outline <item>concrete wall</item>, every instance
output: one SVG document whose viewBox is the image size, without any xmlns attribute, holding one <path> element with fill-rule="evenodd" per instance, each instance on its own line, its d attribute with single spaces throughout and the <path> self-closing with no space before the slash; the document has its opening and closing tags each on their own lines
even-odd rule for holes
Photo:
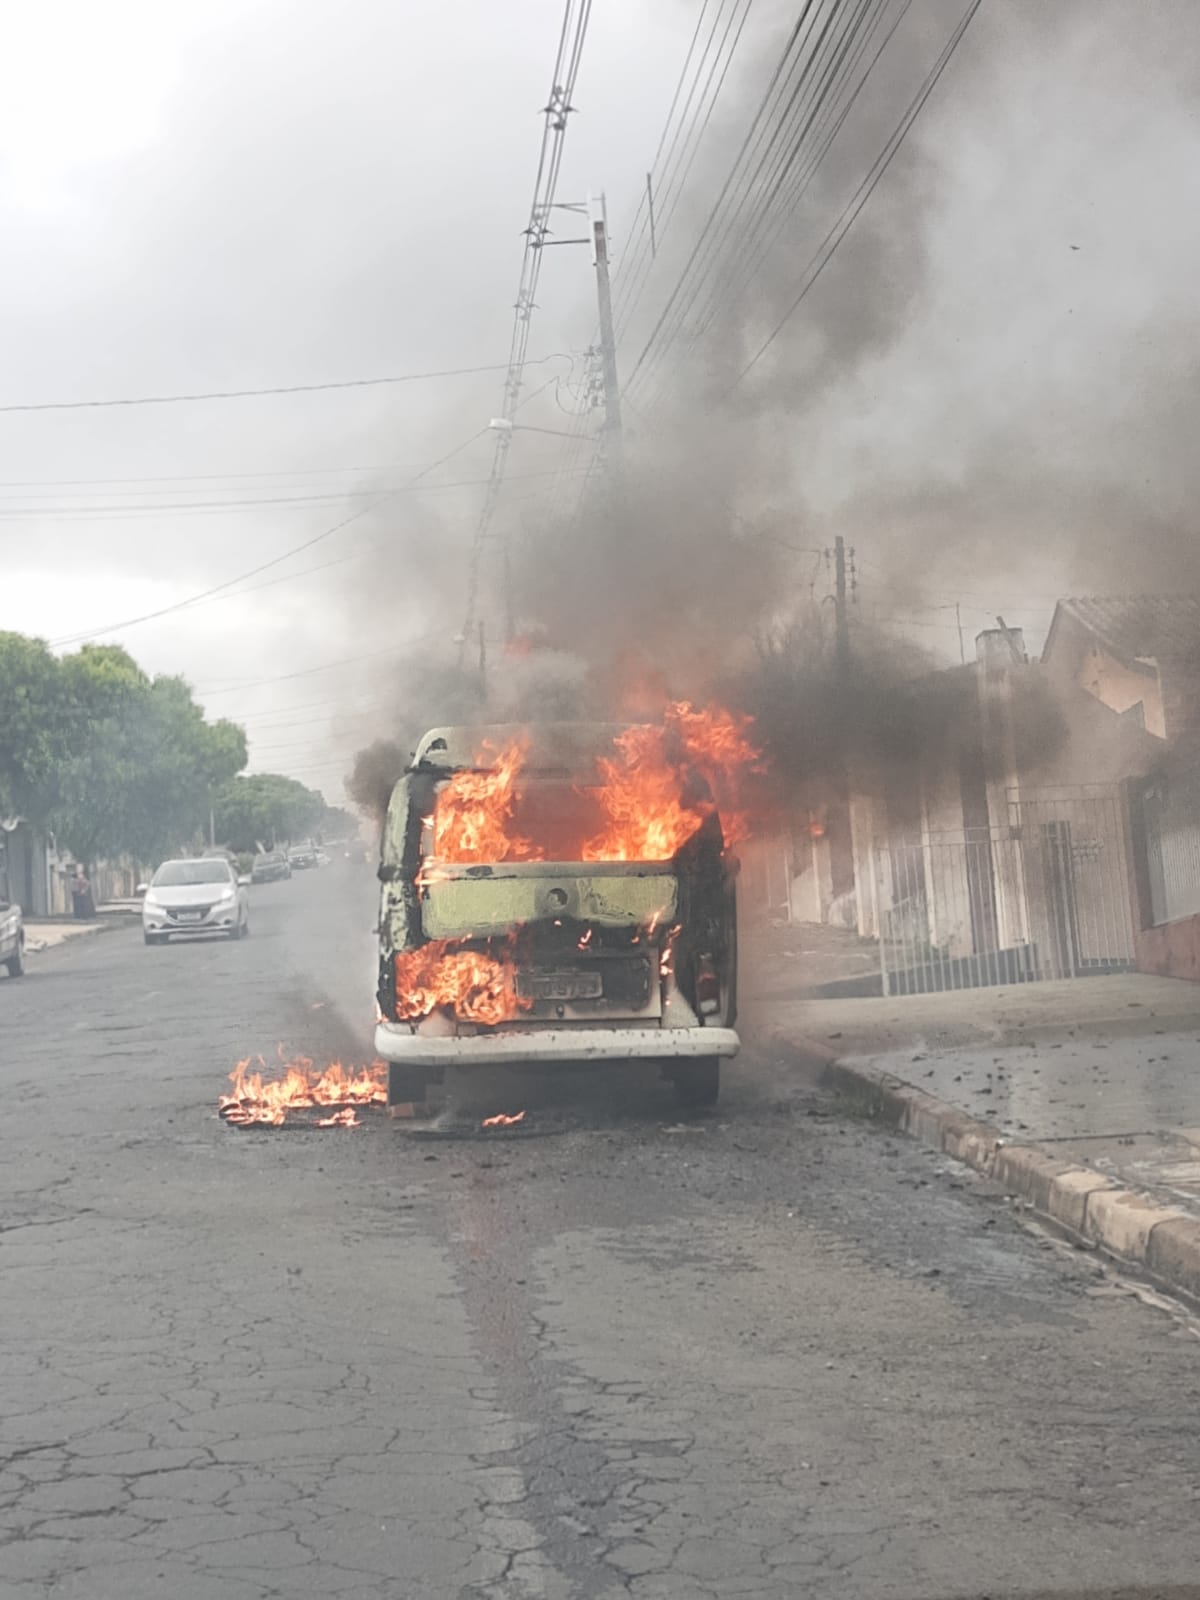
<svg viewBox="0 0 1200 1600">
<path fill-rule="evenodd" d="M 788 837 L 781 835 L 746 841 L 736 852 L 740 862 L 738 885 L 739 908 L 744 915 L 751 917 L 767 916 L 790 918 L 789 900 L 792 876 L 791 849 Z"/>
<path fill-rule="evenodd" d="M 22 820 L 15 829 L 4 833 L 7 892 L 27 916 L 44 916 L 52 913 L 52 889 L 49 861 L 49 847 L 44 835 L 37 833 Z"/>
<path fill-rule="evenodd" d="M 1142 930 L 1135 934 L 1135 960 L 1139 972 L 1200 982 L 1200 916 L 1191 916 L 1177 921 Z"/>
<path fill-rule="evenodd" d="M 1083 658 L 1078 673 L 1078 685 L 1116 713 L 1123 713 L 1142 702 L 1145 729 L 1160 738 L 1165 738 L 1166 731 L 1162 687 L 1156 668 L 1149 666 L 1143 670 L 1132 670 L 1094 645 Z"/>
</svg>

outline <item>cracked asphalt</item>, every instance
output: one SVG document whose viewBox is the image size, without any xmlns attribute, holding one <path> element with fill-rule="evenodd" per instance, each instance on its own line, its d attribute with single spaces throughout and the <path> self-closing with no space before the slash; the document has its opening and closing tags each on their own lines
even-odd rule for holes
<svg viewBox="0 0 1200 1600">
<path fill-rule="evenodd" d="M 1193 1592 L 1200 1490 L 1200 1347 L 1187 1317 L 1145 1302 L 1086 1255 L 1020 1226 L 1001 1196 L 961 1168 L 867 1125 L 752 1047 L 732 1070 L 717 1116 L 681 1123 L 666 1088 L 627 1077 L 574 1079 L 555 1094 L 516 1078 L 480 1088 L 502 1110 L 520 1094 L 543 1138 L 429 1141 L 381 1117 L 356 1130 L 237 1131 L 216 1119 L 215 1099 L 238 1056 L 287 1049 L 361 1061 L 369 1041 L 374 883 L 334 869 L 253 891 L 251 940 L 146 949 L 133 928 L 45 953 L 21 982 L 0 981 L 0 1595 L 5 1600 L 248 1600 L 309 1595 L 434 1600 L 708 1600 L 712 1597 L 1155 1596 Z"/>
</svg>

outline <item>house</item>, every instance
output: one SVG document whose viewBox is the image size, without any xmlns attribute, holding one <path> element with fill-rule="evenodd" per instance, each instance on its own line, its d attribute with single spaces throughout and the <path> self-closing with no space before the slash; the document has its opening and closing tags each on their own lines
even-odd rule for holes
<svg viewBox="0 0 1200 1600">
<path fill-rule="evenodd" d="M 1114 712 L 1136 722 L 1154 737 L 1169 744 L 1200 730 L 1200 709 L 1195 692 L 1200 684 L 1200 596 L 1184 594 L 1062 600 L 1057 604 L 1042 655 L 1042 664 L 1050 678 L 1060 689 L 1079 688 Z"/>
<path fill-rule="evenodd" d="M 927 705 L 911 761 L 890 761 L 855 776 L 853 815 L 859 932 L 879 939 L 885 986 L 893 993 L 1126 969 L 1135 963 L 1135 883 L 1123 784 L 1153 764 L 1161 745 L 1135 718 L 1105 703 L 1066 671 L 1058 679 L 1027 657 L 1020 629 L 997 628 L 978 635 L 975 662 L 930 677 L 914 691 Z"/>
<path fill-rule="evenodd" d="M 27 918 L 65 917 L 73 914 L 72 882 L 75 866 L 73 858 L 59 849 L 53 835 L 34 827 L 27 819 L 0 817 L 0 900 L 18 903 Z M 95 904 L 133 898 L 139 881 L 150 874 L 129 857 L 114 861 L 95 862 L 89 873 Z"/>
<path fill-rule="evenodd" d="M 902 686 L 878 747 L 854 759 L 809 838 L 800 820 L 783 850 L 776 844 L 768 900 L 777 905 L 779 864 L 785 861 L 792 880 L 784 903 L 796 919 L 844 922 L 879 942 L 883 987 L 888 993 L 1131 968 L 1200 980 L 1200 597 L 1170 595 L 1064 599 L 1058 603 L 1040 660 L 1029 661 L 1020 629 L 992 628 L 977 636 L 975 660 Z M 849 838 L 839 874 L 833 842 Z"/>
<path fill-rule="evenodd" d="M 51 839 L 22 818 L 0 818 L 0 899 L 19 904 L 27 917 L 51 916 L 56 910 L 56 853 Z"/>
<path fill-rule="evenodd" d="M 1128 775 L 1126 790 L 1134 881 L 1135 955 L 1139 970 L 1200 981 L 1200 597 L 1185 594 L 1060 601 L 1042 657 L 1055 682 L 1075 684 L 1106 707 L 1143 727 L 1154 743 L 1149 759 Z"/>
</svg>

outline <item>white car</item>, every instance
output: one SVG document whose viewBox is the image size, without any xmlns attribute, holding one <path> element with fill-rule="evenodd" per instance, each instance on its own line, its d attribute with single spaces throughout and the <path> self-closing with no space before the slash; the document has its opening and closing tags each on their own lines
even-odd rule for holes
<svg viewBox="0 0 1200 1600">
<path fill-rule="evenodd" d="M 159 867 L 149 885 L 138 886 L 143 897 L 142 915 L 145 944 L 164 944 L 172 934 L 187 935 L 217 933 L 235 940 L 249 934 L 247 878 L 238 877 L 226 859 L 214 858 L 168 860 Z"/>
<path fill-rule="evenodd" d="M 5 965 L 10 976 L 15 978 L 23 975 L 25 939 L 20 905 L 0 901 L 0 965 Z"/>
</svg>

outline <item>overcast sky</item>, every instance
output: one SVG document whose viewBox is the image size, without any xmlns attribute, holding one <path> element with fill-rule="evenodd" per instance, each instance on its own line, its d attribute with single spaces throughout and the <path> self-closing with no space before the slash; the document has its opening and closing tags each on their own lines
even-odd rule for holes
<svg viewBox="0 0 1200 1600">
<path fill-rule="evenodd" d="M 1192 539 L 1195 289 L 1200 262 L 1200 151 L 1195 78 L 1200 22 L 1191 0 L 986 1 L 899 159 L 761 374 L 772 433 L 790 462 L 769 491 L 811 545 L 843 531 L 859 550 L 862 601 L 956 655 L 953 612 L 961 598 L 971 634 L 1000 607 L 1039 641 L 1054 593 L 1137 585 L 1142 527 Z M 164 0 L 47 0 L 8 11 L 0 63 L 0 405 L 308 383 L 504 362 L 561 1 L 213 0 L 203 8 Z M 500 373 L 386 387 L 118 409 L 0 413 L 0 625 L 59 640 L 177 602 L 317 535 L 366 503 L 346 494 L 395 486 L 471 436 L 499 409 Z M 346 757 L 386 713 L 376 664 L 413 637 L 446 638 L 482 493 L 477 485 L 401 496 L 260 578 L 287 580 L 112 633 L 150 670 L 185 672 L 210 710 L 248 722 L 255 766 L 289 771 L 338 797 Z M 607 189 L 619 294 L 622 250 L 701 0 L 595 0 L 563 172 L 563 195 Z M 652 318 L 763 85 L 796 8 L 758 0 L 644 305 Z M 965 0 L 915 0 L 860 127 L 847 123 L 835 215 L 965 6 Z M 528 377 L 576 379 L 595 316 L 587 251 L 548 254 L 530 352 L 548 360 Z M 562 445 L 527 435 L 511 451 L 512 506 L 542 491 Z M 762 294 L 781 302 L 825 225 L 814 213 L 783 241 Z M 428 477 L 431 484 L 486 478 L 492 443 L 480 438 Z M 546 427 L 569 426 L 570 388 L 548 389 L 527 413 Z M 1160 536 L 1150 586 L 1168 581 L 1170 538 Z M 636 319 L 621 360 L 637 354 Z"/>
</svg>

